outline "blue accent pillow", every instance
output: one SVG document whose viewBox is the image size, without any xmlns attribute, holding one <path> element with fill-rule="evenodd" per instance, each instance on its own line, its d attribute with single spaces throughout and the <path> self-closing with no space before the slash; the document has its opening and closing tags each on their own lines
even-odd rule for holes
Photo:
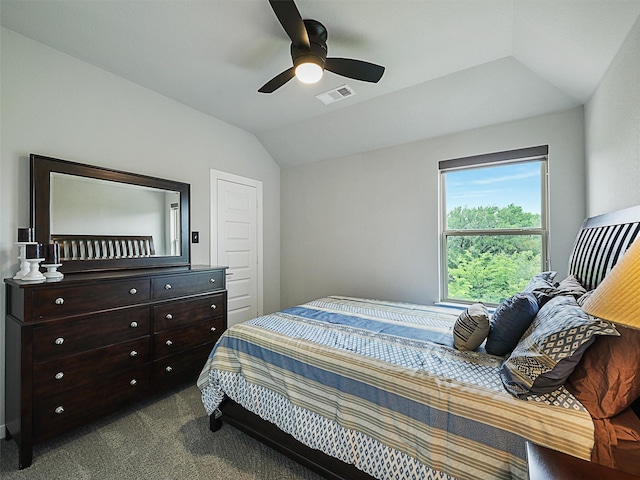
<svg viewBox="0 0 640 480">
<path fill-rule="evenodd" d="M 485 347 L 488 354 L 503 356 L 513 351 L 520 339 L 532 322 L 539 310 L 538 301 L 533 293 L 527 293 L 523 292 L 515 295 L 500 304 L 495 311 L 491 319 L 490 325 L 490 329 Z"/>
</svg>

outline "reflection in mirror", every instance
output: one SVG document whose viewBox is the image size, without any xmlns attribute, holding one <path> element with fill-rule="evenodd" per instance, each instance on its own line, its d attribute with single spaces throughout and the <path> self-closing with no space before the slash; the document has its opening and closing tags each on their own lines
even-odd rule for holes
<svg viewBox="0 0 640 480">
<path fill-rule="evenodd" d="M 180 255 L 180 193 L 146 186 L 120 183 L 98 179 L 52 172 L 50 188 L 50 231 L 52 238 L 70 238 L 71 234 L 85 237 L 94 236 L 103 240 L 108 236 L 112 238 L 147 238 L 145 245 L 137 250 L 131 245 L 137 256 L 173 256 Z M 104 245 L 105 253 L 98 255 L 90 255 L 94 258 L 101 257 L 126 257 L 119 244 Z M 85 257 L 91 252 L 81 253 L 79 247 L 73 244 L 73 251 L 71 246 L 63 251 L 63 260 Z"/>
<path fill-rule="evenodd" d="M 30 158 L 30 181 L 31 225 L 35 230 L 35 241 L 45 244 L 54 243 L 59 245 L 63 273 L 112 271 L 126 269 L 169 267 L 188 267 L 190 263 L 189 225 L 190 213 L 190 184 L 32 154 Z"/>
</svg>

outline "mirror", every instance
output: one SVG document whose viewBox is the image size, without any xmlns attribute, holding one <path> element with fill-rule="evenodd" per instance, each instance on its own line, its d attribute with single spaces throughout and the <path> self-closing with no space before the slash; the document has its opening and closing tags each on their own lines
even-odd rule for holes
<svg viewBox="0 0 640 480">
<path fill-rule="evenodd" d="M 190 265 L 189 226 L 189 184 L 108 169 L 31 154 L 31 223 L 35 230 L 36 240 L 40 243 L 58 243 L 60 247 L 61 272 L 71 272 Z"/>
</svg>

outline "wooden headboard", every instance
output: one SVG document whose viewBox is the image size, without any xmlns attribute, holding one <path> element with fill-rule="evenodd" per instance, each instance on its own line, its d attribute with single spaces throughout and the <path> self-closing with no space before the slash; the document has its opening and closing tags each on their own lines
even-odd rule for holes
<svg viewBox="0 0 640 480">
<path fill-rule="evenodd" d="M 87 260 L 102 259 L 135 258 L 147 257 L 155 255 L 155 250 L 152 236 L 118 235 L 71 235 L 55 234 L 51 236 L 51 242 L 60 245 L 60 256 L 61 260 Z"/>
</svg>

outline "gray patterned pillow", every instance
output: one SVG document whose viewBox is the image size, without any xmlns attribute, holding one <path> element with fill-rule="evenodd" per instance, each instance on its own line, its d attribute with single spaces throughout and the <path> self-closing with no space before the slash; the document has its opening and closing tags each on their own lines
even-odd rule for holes
<svg viewBox="0 0 640 480">
<path fill-rule="evenodd" d="M 455 348 L 459 350 L 474 350 L 478 348 L 486 338 L 489 332 L 489 316 L 488 311 L 485 305 L 481 303 L 476 303 L 471 305 L 463 312 L 458 317 L 453 328 L 454 344 Z"/>
<path fill-rule="evenodd" d="M 586 289 L 583 287 L 574 275 L 570 275 L 556 285 L 556 289 L 557 287 L 556 295 L 570 295 L 577 299 L 577 300 L 585 294 L 587 293 Z"/>
<path fill-rule="evenodd" d="M 523 290 L 524 293 L 532 293 L 537 299 L 539 306 L 543 306 L 546 302 L 557 294 L 557 290 L 553 281 L 557 273 L 554 271 L 546 271 L 532 277 L 527 285 Z"/>
<path fill-rule="evenodd" d="M 524 397 L 528 395 L 552 392 L 563 384 L 581 358 L 584 352 L 594 340 L 596 335 L 619 336 L 617 330 L 609 323 L 586 314 L 580 307 L 572 296 L 558 296 L 548 301 L 540 310 L 531 325 L 509 357 L 504 361 L 500 371 L 501 379 L 507 391 L 518 397 Z"/>
</svg>

